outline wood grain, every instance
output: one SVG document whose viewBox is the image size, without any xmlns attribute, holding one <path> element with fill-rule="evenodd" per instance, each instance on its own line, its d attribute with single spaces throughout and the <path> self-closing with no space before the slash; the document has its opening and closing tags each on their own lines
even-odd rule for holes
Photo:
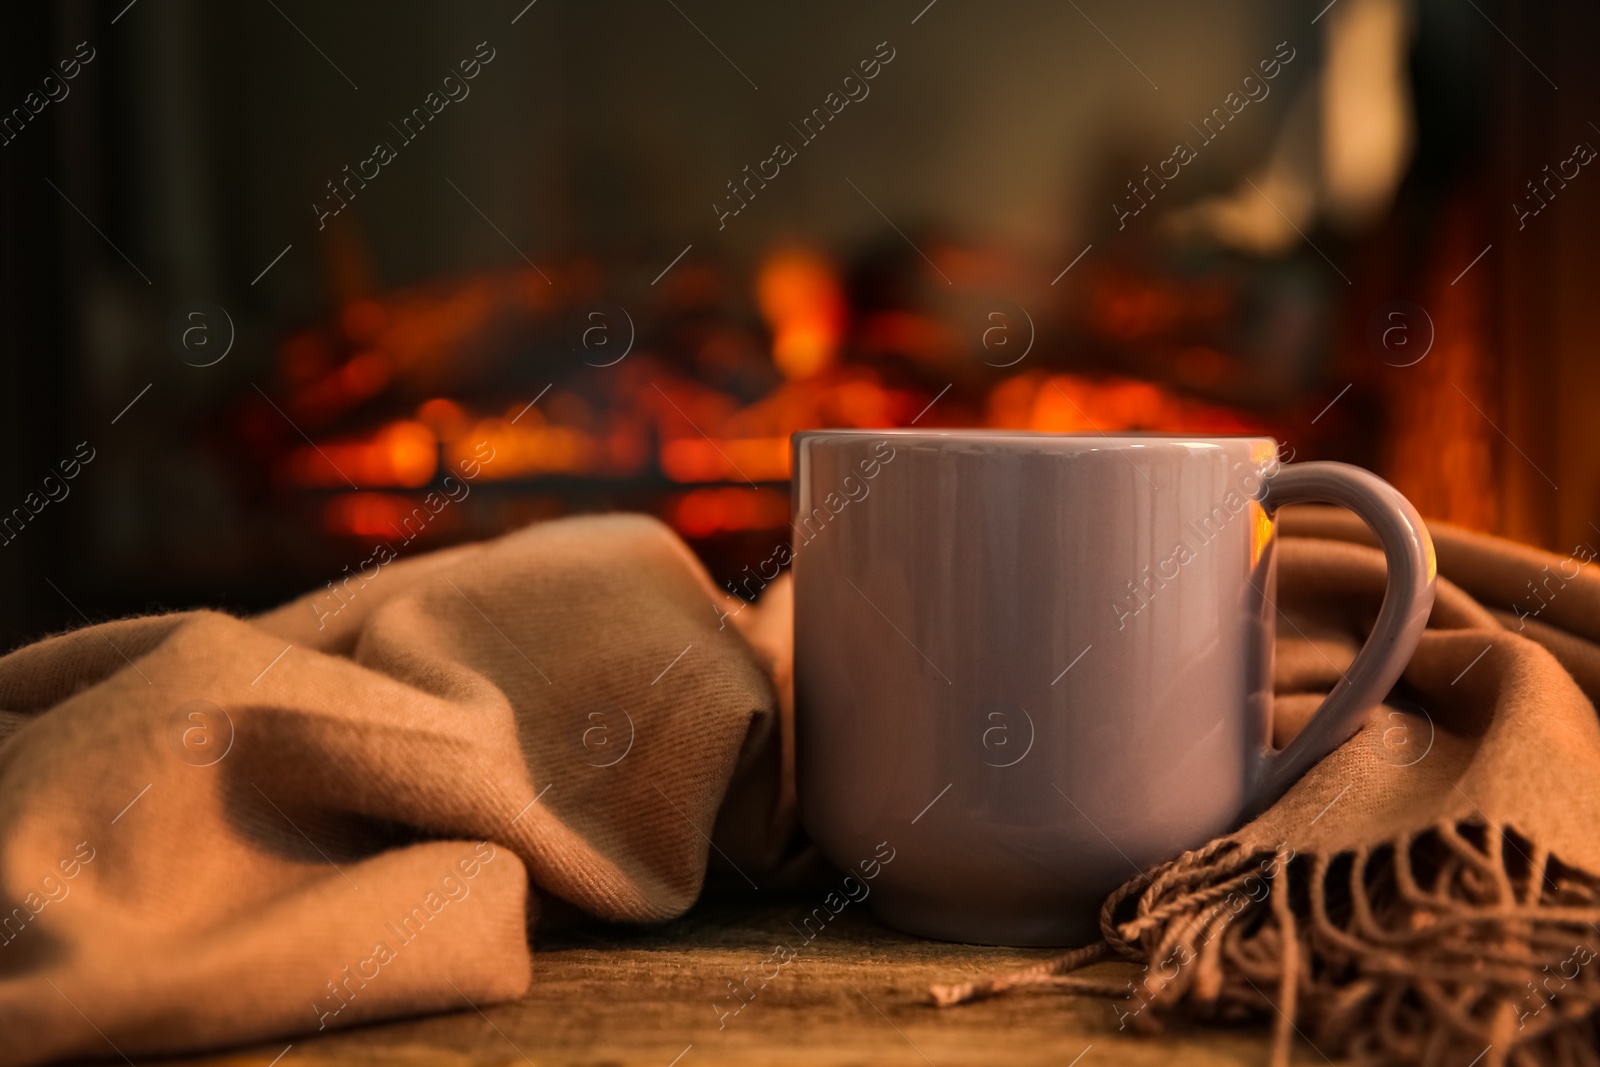
<svg viewBox="0 0 1600 1067">
<path fill-rule="evenodd" d="M 1146 1038 L 1121 1029 L 1110 1001 L 1048 993 L 1029 993 L 943 1010 L 930 1005 L 929 984 L 983 977 L 1049 958 L 1052 952 L 949 944 L 901 936 L 877 924 L 861 904 L 851 904 L 808 941 L 800 927 L 813 902 L 804 899 L 773 905 L 742 900 L 704 901 L 683 919 L 644 931 L 575 920 L 537 937 L 533 987 L 520 1002 L 477 1008 L 464 1002 L 458 1012 L 267 1044 L 211 1058 L 176 1060 L 191 1067 L 265 1067 L 289 1046 L 277 1067 L 395 1064 L 680 1067 L 730 1064 L 943 1067 L 982 1064 L 1061 1067 L 1261 1065 L 1268 1059 L 1265 1029 L 1193 1029 Z M 1119 979 L 1136 977 L 1136 967 L 1114 962 L 1085 972 Z M 748 978 L 750 989 L 738 1010 L 727 986 Z M 798 954 L 780 968 L 771 958 L 780 941 Z M 1316 1050 L 1302 1044 L 1295 1062 L 1328 1063 Z"/>
</svg>

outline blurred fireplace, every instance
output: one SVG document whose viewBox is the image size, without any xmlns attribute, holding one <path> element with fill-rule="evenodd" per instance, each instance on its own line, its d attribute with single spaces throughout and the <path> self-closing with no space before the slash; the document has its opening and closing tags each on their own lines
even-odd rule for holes
<svg viewBox="0 0 1600 1067">
<path fill-rule="evenodd" d="M 931 255 L 957 292 L 924 299 L 930 272 L 919 258 L 884 247 L 839 263 L 813 248 L 786 244 L 767 253 L 750 279 L 706 257 L 686 256 L 629 308 L 603 298 L 616 284 L 599 263 L 575 262 L 447 279 L 392 292 L 359 294 L 326 318 L 291 332 L 276 349 L 272 375 L 225 406 L 217 428 L 236 435 L 243 482 L 265 480 L 263 507 L 298 517 L 301 555 L 349 559 L 376 543 L 416 550 L 499 533 L 528 521 L 622 508 L 656 514 L 695 546 L 720 582 L 764 557 L 788 535 L 789 435 L 820 427 L 971 426 L 1088 433 L 1135 429 L 1286 435 L 1290 419 L 1318 401 L 1316 391 L 1283 376 L 1252 373 L 1252 360 L 1315 364 L 1314 324 L 1328 312 L 1262 296 L 1260 272 L 1242 266 L 1193 274 L 1153 273 L 1133 262 L 1102 260 L 1030 308 L 993 297 L 981 280 L 1012 269 L 1000 253 L 934 245 Z M 1274 351 L 1250 353 L 1243 338 L 1272 336 Z M 1319 444 L 1297 434 L 1300 449 Z"/>
</svg>

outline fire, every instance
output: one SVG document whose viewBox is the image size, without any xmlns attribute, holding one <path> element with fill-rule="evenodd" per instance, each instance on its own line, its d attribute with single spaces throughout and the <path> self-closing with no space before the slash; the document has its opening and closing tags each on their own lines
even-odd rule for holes
<svg viewBox="0 0 1600 1067">
<path fill-rule="evenodd" d="M 454 465 L 470 457 L 479 443 L 486 442 L 494 449 L 494 462 L 485 467 L 482 477 L 488 480 L 509 480 L 555 474 L 581 474 L 595 472 L 602 452 L 601 442 L 593 435 L 577 428 L 529 422 L 526 416 L 514 422 L 505 418 L 482 419 L 474 422 L 465 435 L 446 449 L 447 464 Z"/>
<path fill-rule="evenodd" d="M 579 492 L 610 506 L 653 507 L 687 537 L 704 538 L 739 530 L 781 530 L 786 523 L 791 434 L 808 428 L 972 425 L 1053 432 L 1111 432 L 1134 429 L 1228 433 L 1260 431 L 1248 418 L 1144 380 L 1054 371 L 1044 353 L 1013 369 L 979 367 L 964 328 L 931 311 L 878 307 L 853 320 L 837 269 L 817 251 L 792 246 L 769 253 L 757 271 L 753 296 L 771 337 L 766 353 L 755 328 L 720 305 L 726 288 L 712 263 L 650 297 L 665 306 L 631 309 L 643 332 L 622 359 L 601 369 L 566 351 L 562 318 L 605 290 L 605 277 L 584 260 L 552 272 L 555 284 L 526 271 L 479 277 L 348 302 L 331 320 L 288 337 L 280 352 L 287 413 L 318 440 L 280 460 L 289 485 L 338 493 L 323 504 L 324 527 L 343 536 L 380 536 L 413 510 L 413 490 L 426 490 L 465 460 L 493 454 L 478 476 L 525 490 L 497 498 L 498 522 L 561 514 Z M 1174 337 L 1205 332 L 1232 313 L 1227 289 L 1149 284 L 1110 274 L 1098 285 L 1088 324 L 1112 342 L 1170 345 L 1170 371 L 1191 384 L 1230 375 L 1235 357 Z M 321 431 L 372 409 L 390 416 L 373 430 L 325 435 Z M 1005 263 L 975 262 L 970 270 L 986 278 L 1003 276 Z"/>
<path fill-rule="evenodd" d="M 327 502 L 323 514 L 325 526 L 332 531 L 347 535 L 366 538 L 387 537 L 394 534 L 403 518 L 411 514 L 416 503 L 403 495 L 369 492 L 352 492 L 337 496 Z"/>
<path fill-rule="evenodd" d="M 760 309 L 773 334 L 772 358 L 780 373 L 792 380 L 809 378 L 835 364 L 847 317 L 846 301 L 829 263 L 819 255 L 806 249 L 789 249 L 769 256 L 759 271 L 756 288 Z"/>
<path fill-rule="evenodd" d="M 730 488 L 708 488 L 693 490 L 679 497 L 669 505 L 667 518 L 679 532 L 690 538 L 701 538 L 722 532 L 781 528 L 788 523 L 789 498 L 786 492 L 770 489 Z"/>
<path fill-rule="evenodd" d="M 343 487 L 352 482 L 361 487 L 391 487 L 418 488 L 430 483 L 438 468 L 438 441 L 431 429 L 419 421 L 402 420 L 390 423 L 366 441 L 334 441 L 302 447 L 290 455 L 289 468 L 292 481 L 310 487 Z"/>
<path fill-rule="evenodd" d="M 462 405 L 448 398 L 436 398 L 425 402 L 417 408 L 416 419 L 425 425 L 443 442 L 456 442 L 467 435 L 471 419 Z"/>
<path fill-rule="evenodd" d="M 789 477 L 789 441 L 786 436 L 749 438 L 681 438 L 663 443 L 660 459 L 663 473 L 676 482 L 744 481 L 784 481 Z"/>
<path fill-rule="evenodd" d="M 990 427 L 1053 432 L 1112 432 L 1122 430 L 1184 430 L 1199 433 L 1230 434 L 1255 432 L 1259 429 L 1230 411 L 1184 399 L 1147 382 L 1118 378 L 1092 379 L 1069 374 L 1050 374 L 1038 371 L 1021 373 L 1001 383 L 989 394 L 986 423 Z"/>
</svg>

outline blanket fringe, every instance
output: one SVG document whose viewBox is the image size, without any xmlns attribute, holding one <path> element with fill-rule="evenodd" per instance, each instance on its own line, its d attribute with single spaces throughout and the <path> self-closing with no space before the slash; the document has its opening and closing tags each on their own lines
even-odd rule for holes
<svg viewBox="0 0 1600 1067">
<path fill-rule="evenodd" d="M 1119 1026 L 1156 1033 L 1166 1017 L 1233 1022 L 1266 1018 L 1273 1022 L 1272 1064 L 1286 1067 L 1297 1033 L 1326 1055 L 1350 1057 L 1361 1063 L 1514 1067 L 1546 1063 L 1600 1067 L 1600 880 L 1561 861 L 1505 825 L 1447 822 L 1376 846 L 1330 855 L 1297 855 L 1288 846 L 1248 852 L 1228 837 L 1180 857 L 1124 885 L 1106 901 L 1101 914 L 1102 941 L 1014 973 L 981 981 L 931 987 L 935 1005 L 947 1007 L 1031 987 L 1118 999 Z M 1143 974 L 1123 982 L 1072 973 L 1117 956 L 1143 965 Z"/>
<path fill-rule="evenodd" d="M 1020 971 L 986 980 L 948 985 L 934 985 L 930 988 L 935 1003 L 942 1007 L 964 1003 L 996 995 L 1017 987 L 1061 983 L 1059 976 L 1105 959 L 1110 949 L 1104 942 L 1098 942 Z M 1077 988 L 1076 982 L 1067 988 Z"/>
</svg>

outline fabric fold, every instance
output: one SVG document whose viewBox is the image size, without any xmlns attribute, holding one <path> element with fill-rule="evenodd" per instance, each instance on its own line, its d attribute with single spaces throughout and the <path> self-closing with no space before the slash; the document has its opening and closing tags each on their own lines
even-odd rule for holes
<svg viewBox="0 0 1600 1067">
<path fill-rule="evenodd" d="M 748 855 L 729 847 L 730 862 L 754 864 L 786 830 L 772 771 L 781 761 L 778 699 L 765 667 L 774 654 L 743 636 L 757 627 L 755 611 L 730 624 L 731 607 L 679 539 L 654 519 L 618 516 L 543 523 L 490 542 L 356 571 L 255 620 L 202 611 L 116 621 L 49 638 L 0 659 L 0 708 L 10 729 L 0 751 L 0 1058 L 17 1066 L 71 1056 L 175 1052 L 513 998 L 527 990 L 533 964 L 528 931 L 545 894 L 607 919 L 650 923 L 682 913 L 699 895 L 720 809 L 738 781 Z"/>
</svg>

